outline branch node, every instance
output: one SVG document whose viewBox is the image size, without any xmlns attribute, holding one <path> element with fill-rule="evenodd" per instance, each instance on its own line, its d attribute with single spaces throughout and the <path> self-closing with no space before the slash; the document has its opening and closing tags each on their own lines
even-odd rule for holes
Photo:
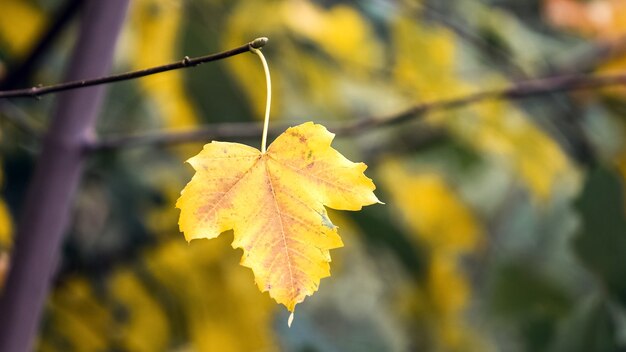
<svg viewBox="0 0 626 352">
<path fill-rule="evenodd" d="M 185 56 L 182 61 L 182 64 L 186 67 L 190 65 L 190 60 L 189 56 Z"/>
<path fill-rule="evenodd" d="M 249 45 L 250 49 L 259 49 L 267 44 L 267 43 L 269 39 L 266 37 L 259 37 L 261 38 L 257 38 L 250 42 Z"/>
<path fill-rule="evenodd" d="M 37 84 L 39 85 L 30 88 L 30 96 L 38 100 L 42 99 L 41 98 L 38 93 L 42 86 L 44 86 L 41 84 Z"/>
</svg>

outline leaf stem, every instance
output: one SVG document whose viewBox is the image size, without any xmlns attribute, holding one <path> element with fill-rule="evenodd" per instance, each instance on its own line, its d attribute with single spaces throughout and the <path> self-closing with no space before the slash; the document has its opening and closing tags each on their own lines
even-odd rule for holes
<svg viewBox="0 0 626 352">
<path fill-rule="evenodd" d="M 263 54 L 260 49 L 251 46 L 249 50 L 257 55 L 260 59 L 263 65 L 266 81 L 266 87 L 267 91 L 265 112 L 261 146 L 261 152 L 264 153 L 266 152 L 267 137 L 269 125 L 269 120 L 271 101 L 271 79 L 268 65 L 266 60 Z"/>
</svg>

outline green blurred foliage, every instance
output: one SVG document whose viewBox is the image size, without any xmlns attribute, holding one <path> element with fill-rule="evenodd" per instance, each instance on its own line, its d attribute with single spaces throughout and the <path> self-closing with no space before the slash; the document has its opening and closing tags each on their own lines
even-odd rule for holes
<svg viewBox="0 0 626 352">
<path fill-rule="evenodd" d="M 591 170 L 583 190 L 577 203 L 581 218 L 582 224 L 580 232 L 573 241 L 574 248 L 582 262 L 592 271 L 606 288 L 608 294 L 613 296 L 623 304 L 626 304 L 626 283 L 623 279 L 626 275 L 626 259 L 622 255 L 626 250 L 626 236 L 623 235 L 626 228 L 626 217 L 624 196 L 623 181 L 616 173 L 600 168 Z"/>
<path fill-rule="evenodd" d="M 90 158 L 76 202 L 63 256 L 40 330 L 38 351 L 618 351 L 626 349 L 626 228 L 623 181 L 626 171 L 626 128 L 623 87 L 575 93 L 556 93 L 515 101 L 491 101 L 436 113 L 336 140 L 336 148 L 352 160 L 367 162 L 380 199 L 386 203 L 357 213 L 331 213 L 346 247 L 332 252 L 332 276 L 321 281 L 320 290 L 297 308 L 293 328 L 287 329 L 287 312 L 257 290 L 250 270 L 237 265 L 242 252 L 231 249 L 232 234 L 222 234 L 218 240 L 185 242 L 178 230 L 175 203 L 192 170 L 182 162 L 200 150 L 198 142 L 176 147 L 145 147 L 101 152 Z M 293 124 L 311 120 L 333 127 L 367 117 L 391 115 L 414 105 L 507 86 L 520 79 L 573 66 L 596 46 L 626 35 L 624 0 L 550 0 L 525 2 L 512 0 L 442 1 L 236 0 L 135 0 L 117 48 L 114 72 L 137 69 L 232 48 L 264 35 L 271 39 L 264 49 L 274 80 L 272 119 Z M 262 67 L 254 55 L 243 54 L 224 61 L 111 85 L 96 131 L 102 135 L 181 129 L 210 123 L 258 121 L 264 109 L 265 89 Z M 0 210 L 0 282 L 8 268 L 12 228 L 40 144 L 5 120 L 0 118 L 0 157 L 3 177 Z M 0 14 L 0 79 L 20 66 L 53 19 L 63 0 L 4 0 Z M 23 80 L 32 84 L 59 82 L 76 34 L 75 20 L 70 22 Z M 41 126 L 46 124 L 55 99 L 50 96 L 40 100 L 14 99 L 0 115 L 19 110 Z M 626 70 L 626 55 L 596 58 L 584 71 L 619 72 Z M 261 138 L 242 141 L 258 147 Z"/>
</svg>

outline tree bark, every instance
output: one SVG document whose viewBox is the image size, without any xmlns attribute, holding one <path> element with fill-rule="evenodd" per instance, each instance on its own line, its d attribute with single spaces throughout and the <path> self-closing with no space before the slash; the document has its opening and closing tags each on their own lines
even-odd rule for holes
<svg viewBox="0 0 626 352">
<path fill-rule="evenodd" d="M 12 264 L 3 295 L 0 299 L 0 351 L 19 352 L 32 350 L 39 322 L 53 276 L 57 267 L 60 250 L 72 206 L 72 199 L 81 178 L 85 156 L 84 150 L 85 140 L 90 137 L 102 102 L 104 87 L 99 86 L 59 94 L 56 109 L 43 145 L 18 223 Z M 105 75 L 109 72 L 116 42 L 128 5 L 128 0 L 91 0 L 84 3 L 79 37 L 72 56 L 66 80 L 70 81 Z"/>
</svg>

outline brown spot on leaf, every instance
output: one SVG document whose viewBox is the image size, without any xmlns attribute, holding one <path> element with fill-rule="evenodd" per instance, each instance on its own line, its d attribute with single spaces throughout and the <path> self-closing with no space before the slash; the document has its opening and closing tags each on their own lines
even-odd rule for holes
<svg viewBox="0 0 626 352">
<path fill-rule="evenodd" d="M 301 143 L 305 143 L 307 140 L 306 136 L 302 134 L 292 130 L 288 133 L 294 137 L 298 138 L 298 139 Z"/>
</svg>

